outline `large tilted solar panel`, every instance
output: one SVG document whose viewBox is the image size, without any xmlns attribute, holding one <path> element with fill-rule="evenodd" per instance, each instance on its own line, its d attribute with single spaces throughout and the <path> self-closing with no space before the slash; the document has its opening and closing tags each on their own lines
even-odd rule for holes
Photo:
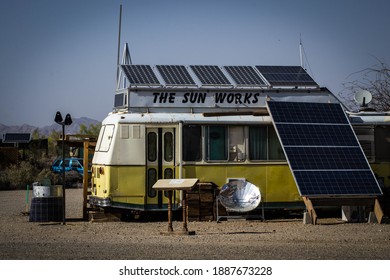
<svg viewBox="0 0 390 280">
<path fill-rule="evenodd" d="M 130 83 L 130 84 L 137 85 L 160 85 L 160 83 L 157 78 L 150 65 L 121 65 L 122 69 Z"/>
<path fill-rule="evenodd" d="M 196 85 L 194 81 L 187 70 L 185 66 L 179 65 L 157 65 L 157 68 L 163 79 L 167 85 Z"/>
<path fill-rule="evenodd" d="M 272 86 L 318 86 L 318 85 L 301 66 L 255 66 L 259 71 L 270 84 Z"/>
<path fill-rule="evenodd" d="M 264 81 L 252 66 L 224 66 L 224 67 L 228 73 L 233 79 L 236 84 L 240 86 L 266 86 L 266 84 Z"/>
<path fill-rule="evenodd" d="M 270 101 L 267 104 L 275 125 L 277 133 L 285 152 L 290 167 L 292 171 L 301 196 L 330 196 L 381 195 L 382 192 L 359 144 L 352 128 L 340 104 L 317 103 L 280 102 Z"/>
<path fill-rule="evenodd" d="M 220 68 L 220 67 L 212 65 L 191 65 L 190 67 L 203 85 L 212 85 L 210 86 L 219 85 L 231 85 L 231 84 Z"/>
</svg>

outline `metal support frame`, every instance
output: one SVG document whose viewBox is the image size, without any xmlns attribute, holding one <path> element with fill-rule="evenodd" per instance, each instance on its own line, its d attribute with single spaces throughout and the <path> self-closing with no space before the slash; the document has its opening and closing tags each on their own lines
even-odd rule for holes
<svg viewBox="0 0 390 280">
<path fill-rule="evenodd" d="M 260 215 L 252 215 L 248 214 L 242 215 L 231 215 L 221 216 L 220 217 L 218 207 L 219 209 L 219 198 L 217 195 L 216 200 L 216 222 L 218 223 L 220 219 L 222 219 L 224 218 L 228 220 L 231 219 L 259 219 L 259 218 L 263 221 L 265 220 L 264 205 L 262 201 L 260 202 L 261 204 L 262 214 Z M 227 213 L 245 213 L 243 212 L 230 211 L 226 210 Z M 254 210 L 250 211 L 251 212 Z"/>
</svg>

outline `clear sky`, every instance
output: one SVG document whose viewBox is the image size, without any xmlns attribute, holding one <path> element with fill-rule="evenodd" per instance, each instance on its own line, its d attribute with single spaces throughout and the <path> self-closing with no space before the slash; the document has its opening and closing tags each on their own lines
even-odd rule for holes
<svg viewBox="0 0 390 280">
<path fill-rule="evenodd" d="M 377 58 L 390 63 L 390 0 L 321 0 L 123 0 L 122 43 L 129 42 L 133 64 L 181 64 L 248 65 L 300 65 L 299 42 L 301 36 L 307 59 L 306 65 L 309 73 L 321 86 L 327 87 L 336 95 L 342 90 L 344 82 L 355 78 L 351 74 L 377 63 Z M 75 118 L 84 116 L 101 120 L 112 110 L 115 90 L 118 24 L 120 0 L 0 0 L 0 123 L 11 125 L 27 124 L 41 126 L 52 124 L 57 110 L 64 114 L 69 113 Z"/>
</svg>

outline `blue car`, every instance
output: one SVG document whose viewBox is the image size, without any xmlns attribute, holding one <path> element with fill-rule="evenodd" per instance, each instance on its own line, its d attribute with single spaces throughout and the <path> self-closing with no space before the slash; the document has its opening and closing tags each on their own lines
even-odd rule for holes
<svg viewBox="0 0 390 280">
<path fill-rule="evenodd" d="M 79 158 L 65 158 L 65 172 L 73 171 L 77 171 L 80 175 L 83 175 L 84 173 L 83 163 L 83 159 Z M 51 170 L 55 173 L 62 173 L 62 160 L 61 158 L 55 160 L 51 167 Z"/>
</svg>

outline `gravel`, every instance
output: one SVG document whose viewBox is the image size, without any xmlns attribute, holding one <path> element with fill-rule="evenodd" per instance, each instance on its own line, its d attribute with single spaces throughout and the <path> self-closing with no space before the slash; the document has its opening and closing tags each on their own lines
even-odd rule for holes
<svg viewBox="0 0 390 280">
<path fill-rule="evenodd" d="M 301 218 L 281 219 L 274 219 L 263 221 L 232 220 L 219 222 L 188 222 L 188 229 L 197 233 L 190 236 L 161 234 L 167 231 L 167 221 L 136 221 L 126 222 L 120 221 L 98 222 L 82 221 L 82 189 L 67 189 L 66 194 L 66 206 L 67 224 L 29 222 L 29 218 L 22 213 L 26 210 L 25 191 L 0 191 L 0 260 L 59 260 L 63 259 L 92 260 L 111 260 L 130 259 L 147 260 L 154 259 L 175 260 L 179 259 L 210 260 L 266 259 L 271 260 L 301 260 L 358 259 L 362 260 L 379 259 L 390 259 L 390 224 L 344 223 L 338 218 L 319 218 L 319 225 L 304 225 Z M 181 221 L 174 221 L 174 231 L 180 231 L 182 225 Z"/>
</svg>

